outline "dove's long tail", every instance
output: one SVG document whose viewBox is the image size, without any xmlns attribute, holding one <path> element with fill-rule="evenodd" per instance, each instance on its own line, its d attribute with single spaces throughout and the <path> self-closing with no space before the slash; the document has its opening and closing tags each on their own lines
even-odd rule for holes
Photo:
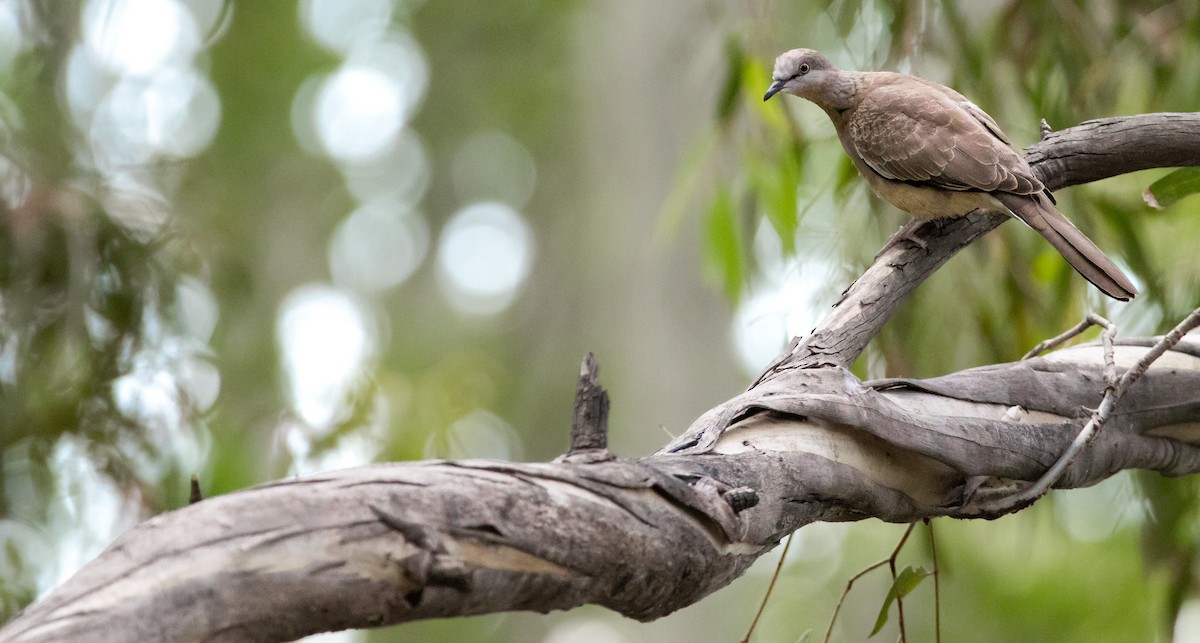
<svg viewBox="0 0 1200 643">
<path fill-rule="evenodd" d="M 1137 294 L 1137 290 L 1129 279 L 1113 261 L 1063 215 L 1056 208 L 1047 196 L 1041 193 L 1023 195 L 996 192 L 992 194 L 1015 215 L 1043 236 L 1068 262 L 1074 269 L 1108 296 L 1121 301 L 1128 301 Z"/>
</svg>

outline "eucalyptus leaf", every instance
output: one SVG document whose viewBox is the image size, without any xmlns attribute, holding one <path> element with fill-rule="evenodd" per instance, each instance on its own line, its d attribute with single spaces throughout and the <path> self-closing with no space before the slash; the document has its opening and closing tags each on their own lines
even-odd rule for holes
<svg viewBox="0 0 1200 643">
<path fill-rule="evenodd" d="M 887 623 L 889 610 L 893 602 L 905 596 L 918 586 L 923 579 L 932 574 L 922 567 L 914 568 L 910 566 L 905 568 L 898 574 L 889 591 L 882 605 L 874 627 L 870 636 L 877 634 Z"/>
<path fill-rule="evenodd" d="M 1173 171 L 1150 185 L 1143 193 L 1143 199 L 1153 208 L 1161 210 L 1166 208 L 1183 198 L 1200 191 L 1200 167 L 1185 167 Z"/>
<path fill-rule="evenodd" d="M 727 297 L 734 301 L 738 300 L 745 277 L 745 254 L 743 248 L 741 227 L 733 196 L 727 188 L 722 187 L 718 189 L 709 209 L 706 223 L 705 240 L 705 256 L 709 277 L 721 283 Z"/>
<path fill-rule="evenodd" d="M 740 91 L 744 83 L 746 62 L 744 50 L 738 40 L 731 38 L 727 41 L 725 61 L 726 65 L 726 75 L 724 83 L 718 97 L 717 117 L 719 121 L 727 121 L 734 113 Z"/>
</svg>

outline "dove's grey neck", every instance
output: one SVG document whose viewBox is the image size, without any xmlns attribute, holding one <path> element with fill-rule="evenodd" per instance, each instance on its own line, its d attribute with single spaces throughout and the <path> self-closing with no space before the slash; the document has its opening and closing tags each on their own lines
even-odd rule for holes
<svg viewBox="0 0 1200 643">
<path fill-rule="evenodd" d="M 847 71 L 832 69 L 814 71 L 800 96 L 819 106 L 837 123 L 845 117 L 848 110 L 859 102 L 858 93 L 863 82 L 863 72 Z"/>
</svg>

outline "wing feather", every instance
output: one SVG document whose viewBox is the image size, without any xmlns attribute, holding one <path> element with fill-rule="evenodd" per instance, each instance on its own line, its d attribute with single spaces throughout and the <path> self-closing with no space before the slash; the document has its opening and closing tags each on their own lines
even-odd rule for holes
<svg viewBox="0 0 1200 643">
<path fill-rule="evenodd" d="M 870 87 L 847 122 L 849 138 L 860 158 L 883 177 L 894 180 L 927 184 L 944 189 L 994 191 L 1029 194 L 1045 190 L 1021 155 L 1014 150 L 991 118 L 956 92 L 908 76 L 891 75 Z"/>
</svg>

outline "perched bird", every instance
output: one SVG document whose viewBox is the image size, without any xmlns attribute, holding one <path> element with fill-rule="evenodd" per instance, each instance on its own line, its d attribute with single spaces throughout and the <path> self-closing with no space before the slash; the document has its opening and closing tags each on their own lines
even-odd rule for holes
<svg viewBox="0 0 1200 643">
<path fill-rule="evenodd" d="M 763 101 L 783 91 L 813 102 L 827 113 L 848 156 L 876 194 L 899 208 L 921 218 L 961 216 L 978 209 L 1010 212 L 1045 237 L 1080 274 L 1111 298 L 1127 301 L 1138 293 L 1131 281 L 1098 247 L 1056 209 L 1053 197 L 1037 177 L 990 116 L 956 91 L 937 83 L 900 73 L 841 71 L 819 52 L 809 49 L 794 49 L 777 57 L 771 84 Z"/>
</svg>

